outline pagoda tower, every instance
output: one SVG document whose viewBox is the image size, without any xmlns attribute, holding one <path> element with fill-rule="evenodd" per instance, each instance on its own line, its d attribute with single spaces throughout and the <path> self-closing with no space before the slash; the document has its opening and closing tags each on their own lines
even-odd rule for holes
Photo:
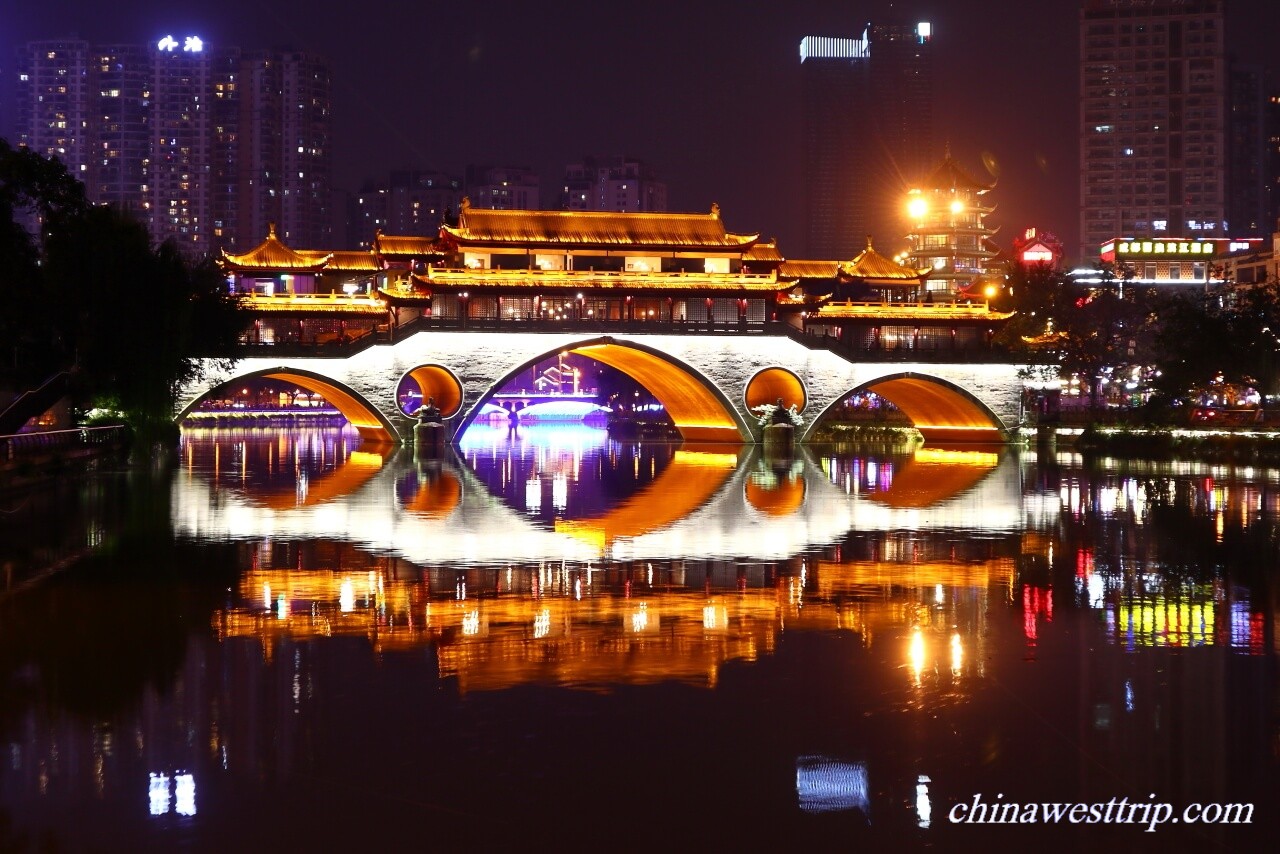
<svg viewBox="0 0 1280 854">
<path fill-rule="evenodd" d="M 986 277 L 990 263 L 1000 250 L 990 240 L 996 230 L 985 225 L 985 219 L 996 207 L 983 197 L 996 186 L 976 180 L 953 159 L 948 146 L 942 162 L 921 184 L 908 192 L 907 211 L 912 227 L 907 263 L 910 267 L 931 269 L 927 289 L 954 294 L 965 292 L 976 282 Z"/>
</svg>

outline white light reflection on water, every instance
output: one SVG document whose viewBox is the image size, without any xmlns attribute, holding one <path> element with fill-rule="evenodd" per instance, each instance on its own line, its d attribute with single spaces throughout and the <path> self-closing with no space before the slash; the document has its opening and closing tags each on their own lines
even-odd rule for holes
<svg viewBox="0 0 1280 854">
<path fill-rule="evenodd" d="M 912 501 L 913 492 L 894 493 L 888 474 L 905 479 L 910 468 L 879 467 L 881 491 L 850 495 L 809 456 L 801 452 L 787 477 L 776 482 L 799 497 L 761 506 L 743 501 L 744 487 L 760 464 L 749 448 L 732 455 L 676 457 L 705 460 L 705 465 L 722 467 L 723 477 L 707 498 L 677 518 L 666 518 L 672 493 L 638 494 L 634 501 L 651 502 L 651 508 L 632 504 L 632 517 L 663 520 L 647 531 L 643 525 L 616 533 L 585 520 L 566 530 L 530 517 L 529 506 L 541 506 L 541 481 L 525 486 L 526 509 L 511 506 L 491 493 L 465 465 L 447 457 L 440 465 L 454 475 L 462 490 L 450 514 L 426 514 L 387 505 L 397 480 L 416 468 L 411 450 L 404 449 L 371 466 L 367 454 L 351 476 L 343 464 L 324 478 L 312 477 L 309 487 L 310 502 L 285 506 L 247 491 L 220 488 L 212 474 L 193 465 L 178 473 L 172 488 L 172 522 L 180 534 L 200 538 L 294 539 L 341 538 L 418 563 L 487 564 L 515 560 L 586 561 L 602 559 L 650 561 L 689 555 L 711 558 L 781 559 L 840 539 L 850 530 L 957 529 L 1003 532 L 1018 530 L 1023 524 L 1020 468 L 1010 457 L 975 473 L 957 494 L 930 495 L 922 507 Z M 568 442 L 556 430 L 530 431 L 519 442 L 548 442 L 538 452 L 577 454 L 584 448 L 602 452 L 607 446 L 604 431 L 578 426 Z M 552 480 L 552 501 L 558 509 L 566 506 L 569 483 L 567 476 Z M 502 531 L 502 536 L 475 536 L 475 532 Z M 462 445 L 463 452 L 473 454 L 480 445 Z"/>
</svg>

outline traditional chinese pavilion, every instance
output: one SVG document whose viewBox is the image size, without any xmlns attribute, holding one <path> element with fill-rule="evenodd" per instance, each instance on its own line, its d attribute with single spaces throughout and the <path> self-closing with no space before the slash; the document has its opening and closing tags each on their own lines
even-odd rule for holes
<svg viewBox="0 0 1280 854">
<path fill-rule="evenodd" d="M 995 183 L 984 183 L 974 178 L 953 159 L 948 148 L 942 162 L 908 197 L 907 207 L 911 222 L 909 260 L 913 266 L 931 268 L 931 289 L 953 294 L 965 291 L 975 282 L 983 279 L 999 250 L 990 240 L 997 230 L 986 226 L 985 219 L 996 207 L 984 198 L 995 187 Z"/>
</svg>

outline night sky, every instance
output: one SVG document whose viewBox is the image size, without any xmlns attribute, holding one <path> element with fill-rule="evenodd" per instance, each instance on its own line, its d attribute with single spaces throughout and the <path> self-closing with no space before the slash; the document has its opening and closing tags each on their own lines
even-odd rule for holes
<svg viewBox="0 0 1280 854">
<path fill-rule="evenodd" d="M 798 255 L 803 247 L 798 42 L 805 35 L 858 36 L 867 20 L 929 20 L 935 25 L 936 135 L 969 170 L 981 176 L 984 158 L 1000 172 L 992 223 L 1003 227 L 996 240 L 1005 246 L 1029 224 L 1057 233 L 1068 247 L 1076 243 L 1077 0 L 931 0 L 909 3 L 796 0 L 760 4 L 722 0 L 650 0 L 642 4 L 460 0 L 429 2 L 303 0 L 120 0 L 0 0 L 0 132 L 12 136 L 13 49 L 24 41 L 75 35 L 93 42 L 153 43 L 167 33 L 248 48 L 283 46 L 315 51 L 329 57 L 334 74 L 335 184 L 350 191 L 394 168 L 435 168 L 460 176 L 467 162 L 533 166 L 542 174 L 544 204 L 552 204 L 564 165 L 587 155 L 625 154 L 652 162 L 668 184 L 671 210 L 704 211 L 718 201 L 729 229 L 779 237 L 784 254 Z M 1280 30 L 1280 5 L 1271 0 L 1228 0 L 1230 37 L 1240 58 L 1277 67 L 1275 40 Z M 877 245 L 895 247 L 894 235 L 884 235 Z"/>
</svg>

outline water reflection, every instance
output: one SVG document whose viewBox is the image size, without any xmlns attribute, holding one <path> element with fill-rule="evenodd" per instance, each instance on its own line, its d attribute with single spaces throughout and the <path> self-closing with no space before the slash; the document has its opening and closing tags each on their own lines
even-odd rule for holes
<svg viewBox="0 0 1280 854">
<path fill-rule="evenodd" d="M 0 612 L 0 848 L 92 848 L 108 827 L 130 849 L 162 844 L 231 851 L 250 833 L 265 847 L 387 844 L 419 837 L 424 814 L 444 838 L 519 844 L 536 825 L 542 840 L 600 846 L 632 812 L 618 792 L 644 791 L 646 819 L 626 824 L 638 844 L 666 843 L 687 831 L 690 812 L 716 817 L 714 843 L 759 844 L 775 831 L 790 848 L 846 839 L 961 848 L 977 837 L 946 820 L 952 806 L 975 796 L 1088 802 L 1118 797 L 1258 803 L 1258 815 L 1277 816 L 1275 574 L 1278 473 L 1251 469 L 1172 468 L 1119 461 L 1101 468 L 1001 451 L 807 453 L 771 460 L 749 450 L 610 442 L 599 433 L 521 431 L 473 437 L 455 455 L 373 454 L 344 432 L 186 435 L 179 468 L 151 499 L 140 484 L 100 480 L 74 497 L 108 549 L 49 583 L 6 586 Z M 1035 841 L 1136 846 L 1132 829 L 1077 828 Z M 1204 829 L 1196 845 L 1240 848 L 1239 828 Z M 571 825 L 549 829 L 544 816 L 573 803 Z M 6 532 L 43 523 L 31 515 L 0 518 Z M 1188 838 L 1166 827 L 1160 843 L 1178 848 Z"/>
<path fill-rule="evenodd" d="M 303 487 L 305 466 L 270 468 L 283 482 L 248 491 L 227 475 L 244 466 L 244 451 L 187 453 L 187 464 L 173 486 L 174 526 L 181 535 L 242 538 L 339 536 L 416 563 L 488 564 L 518 561 L 659 560 L 688 556 L 782 558 L 838 540 L 849 530 L 955 528 L 1008 532 L 1021 526 L 1021 471 L 1013 455 L 953 453 L 940 462 L 933 452 L 876 459 L 814 458 L 807 450 L 782 462 L 763 459 L 756 449 L 732 446 L 646 445 L 608 441 L 603 431 L 583 427 L 569 434 L 531 429 L 515 442 L 486 437 L 440 459 L 422 460 L 405 448 L 385 458 L 355 451 Z M 299 455 L 297 448 L 282 447 L 276 459 Z M 503 537 L 477 537 L 475 531 L 503 530 Z M 864 471 L 881 488 L 862 489 Z M 385 505 L 388 491 L 398 496 L 395 509 Z M 938 469 L 962 472 L 959 477 L 940 476 Z M 215 469 L 198 464 L 212 459 Z"/>
</svg>

